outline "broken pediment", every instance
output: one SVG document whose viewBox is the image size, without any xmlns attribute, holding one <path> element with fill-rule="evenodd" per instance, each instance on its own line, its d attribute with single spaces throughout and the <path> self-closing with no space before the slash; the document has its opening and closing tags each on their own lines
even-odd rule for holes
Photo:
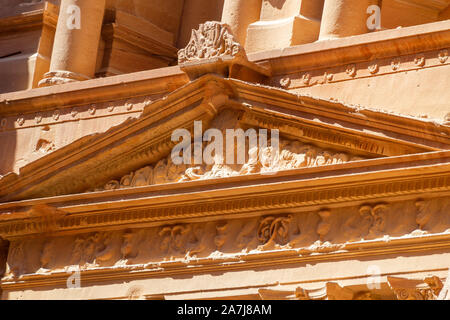
<svg viewBox="0 0 450 320">
<path fill-rule="evenodd" d="M 226 79 L 213 75 L 206 75 L 146 106 L 139 117 L 129 119 L 103 133 L 86 136 L 21 168 L 19 174 L 11 173 L 0 178 L 0 202 L 81 193 L 94 189 L 107 190 L 155 184 L 177 183 L 213 178 L 242 177 L 247 180 L 254 176 L 318 167 L 342 165 L 347 162 L 384 157 L 391 157 L 450 149 L 450 128 L 427 121 L 407 118 L 366 109 L 347 106 L 337 102 L 296 95 L 282 90 L 252 84 L 238 80 Z M 195 125 L 199 121 L 202 125 L 202 135 L 209 129 L 215 129 L 225 135 L 228 129 L 254 130 L 259 140 L 262 130 L 269 132 L 279 130 L 279 152 L 274 152 L 270 145 L 244 148 L 244 162 L 231 165 L 224 164 L 212 153 L 212 162 L 174 165 L 170 154 L 179 141 L 171 139 L 175 130 L 184 130 L 195 137 Z M 200 145 L 190 140 L 186 146 L 208 153 L 208 144 L 203 140 Z"/>
</svg>

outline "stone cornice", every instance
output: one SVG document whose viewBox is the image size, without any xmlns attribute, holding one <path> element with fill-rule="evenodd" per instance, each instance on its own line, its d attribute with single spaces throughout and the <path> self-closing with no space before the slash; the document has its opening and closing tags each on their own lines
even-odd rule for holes
<svg viewBox="0 0 450 320">
<path fill-rule="evenodd" d="M 356 36 L 295 46 L 279 50 L 274 50 L 255 53 L 248 55 L 250 61 L 257 62 L 266 62 L 270 63 L 273 75 L 278 75 L 320 68 L 336 66 L 382 58 L 395 57 L 421 52 L 446 48 L 450 46 L 450 20 L 398 29 L 390 29 Z"/>
<path fill-rule="evenodd" d="M 74 233 L 140 226 L 152 226 L 181 221 L 186 222 L 246 217 L 288 210 L 310 211 L 322 206 L 335 207 L 352 204 L 360 204 L 367 200 L 398 199 L 413 199 L 423 194 L 446 195 L 450 194 L 450 151 L 364 161 L 316 168 L 306 168 L 281 172 L 271 176 L 255 175 L 134 188 L 15 202 L 0 204 L 0 236 L 8 239 L 47 232 L 49 223 L 52 225 L 52 235 Z M 29 215 L 29 209 L 42 204 L 50 205 L 49 210 L 57 209 L 59 213 L 55 221 L 42 220 L 46 215 Z"/>
<path fill-rule="evenodd" d="M 425 119 L 419 119 L 356 106 L 351 106 L 331 100 L 320 99 L 307 95 L 297 95 L 284 90 L 276 90 L 272 87 L 256 86 L 249 83 L 230 79 L 229 81 L 235 85 L 234 94 L 242 102 L 251 104 L 253 109 L 258 111 L 271 112 L 271 116 L 283 117 L 287 119 L 296 117 L 323 125 L 338 123 L 341 127 L 364 131 L 371 132 L 370 127 L 381 136 L 389 136 L 395 139 L 406 140 L 414 140 L 419 143 L 438 148 L 448 149 L 450 139 L 450 127 L 437 124 L 436 122 Z M 274 111 L 267 110 L 267 105 L 273 107 Z M 266 93 L 270 88 L 270 94 Z"/>
<path fill-rule="evenodd" d="M 86 104 L 91 104 L 119 100 L 134 97 L 138 97 L 156 94 L 166 94 L 188 83 L 189 79 L 186 74 L 181 71 L 178 66 L 170 67 L 104 78 L 101 78 L 49 87 L 38 88 L 31 90 L 0 94 L 0 115 L 3 116 L 31 113 L 38 111 L 52 110 Z"/>
<path fill-rule="evenodd" d="M 0 17 L 0 33 L 4 34 L 8 33 L 12 33 L 25 32 L 41 28 L 44 23 L 54 28 L 56 27 L 57 18 L 58 16 L 59 7 L 52 4 L 53 3 L 45 2 L 44 8 L 38 8 L 43 6 L 43 4 L 39 4 L 36 6 L 36 10 L 24 12 L 17 11 L 16 15 L 13 15 L 5 17 Z"/>
</svg>

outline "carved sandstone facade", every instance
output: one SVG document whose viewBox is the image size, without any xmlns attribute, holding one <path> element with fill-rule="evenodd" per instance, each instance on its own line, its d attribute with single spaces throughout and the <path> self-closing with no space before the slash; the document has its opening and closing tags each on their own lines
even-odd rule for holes
<svg viewBox="0 0 450 320">
<path fill-rule="evenodd" d="M 25 40 L 40 35 L 38 50 L 27 72 L 18 69 L 13 82 L 1 86 L 8 92 L 0 95 L 0 252 L 1 298 L 8 299 L 204 299 L 371 300 L 375 299 L 422 300 L 449 299 L 450 263 L 450 136 L 448 94 L 448 52 L 450 48 L 449 1 L 371 1 L 333 0 L 317 1 L 225 0 L 219 11 L 197 0 L 171 1 L 85 1 L 13 2 L 0 18 L 0 28 L 10 36 L 0 40 L 19 51 Z M 229 130 L 254 130 L 258 139 L 265 130 L 279 130 L 279 146 L 245 144 L 242 164 L 228 163 L 216 151 L 212 162 L 175 164 L 170 154 L 177 142 L 170 137 L 178 128 L 194 134 L 196 121 L 202 121 L 202 130 L 215 129 L 224 135 Z M 383 23 L 378 30 L 367 30 L 367 7 L 379 6 Z M 68 29 L 65 21 L 72 18 L 74 4 L 80 8 L 82 29 Z M 0 64 L 5 74 L 25 57 L 11 53 Z M 211 150 L 211 141 L 192 141 L 186 145 L 205 153 Z M 16 16 L 26 8 L 37 9 L 27 15 Z M 400 11 L 405 13 L 398 17 L 399 30 L 393 17 Z M 70 282 L 76 274 L 79 278 L 77 285 Z"/>
</svg>

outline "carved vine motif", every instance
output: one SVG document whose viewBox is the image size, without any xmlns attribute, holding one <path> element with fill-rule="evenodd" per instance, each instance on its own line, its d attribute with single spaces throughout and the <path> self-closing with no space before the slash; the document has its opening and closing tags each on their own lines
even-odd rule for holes
<svg viewBox="0 0 450 320">
<path fill-rule="evenodd" d="M 237 42 L 236 42 L 229 26 L 223 23 L 213 21 L 209 21 L 200 25 L 198 30 L 192 30 L 191 38 L 187 46 L 183 49 L 179 50 L 178 55 L 178 62 L 179 64 L 202 59 L 206 59 L 223 56 L 236 56 L 243 53 L 243 47 Z"/>
<path fill-rule="evenodd" d="M 399 215 L 397 208 L 408 210 L 418 204 L 423 204 L 421 200 L 388 204 L 382 203 L 369 204 L 358 207 L 325 209 L 297 213 L 272 215 L 260 217 L 180 224 L 165 226 L 61 236 L 50 235 L 46 238 L 23 239 L 11 241 L 7 262 L 6 277 L 17 277 L 23 274 L 44 273 L 60 270 L 66 266 L 77 265 L 83 268 L 111 267 L 147 263 L 159 263 L 163 260 L 188 260 L 196 255 L 198 259 L 232 255 L 240 256 L 244 252 L 270 250 L 295 249 L 299 255 L 324 254 L 346 250 L 354 250 L 347 246 L 347 242 L 354 241 L 349 238 L 356 235 L 358 241 L 390 236 L 396 220 L 390 218 Z M 400 298 L 431 299 L 438 295 L 442 288 L 442 284 L 438 278 L 426 278 L 418 287 L 416 281 L 406 287 L 398 286 L 396 281 L 392 282 Z M 447 210 L 441 210 L 444 204 L 449 204 L 448 199 L 427 199 L 426 204 L 439 200 L 439 206 L 428 206 L 426 210 L 441 218 L 447 216 Z M 352 221 L 351 226 L 357 231 L 346 235 L 348 221 L 339 218 L 341 213 L 351 216 Z M 404 220 L 406 225 L 414 224 L 415 219 L 414 215 L 406 215 L 408 221 Z M 409 227 L 404 229 L 405 235 L 411 236 Z M 29 254 L 29 252 L 40 252 L 40 255 Z M 400 237 L 404 241 L 403 235 L 398 234 L 393 237 Z M 336 234 L 345 234 L 339 238 Z"/>
<path fill-rule="evenodd" d="M 262 148 L 256 147 L 250 149 L 245 164 L 234 167 L 219 163 L 195 165 L 175 165 L 170 156 L 159 161 L 153 166 L 147 166 L 124 176 L 119 180 L 113 180 L 109 182 L 102 188 L 96 189 L 96 191 L 117 189 L 143 186 L 176 182 L 201 180 L 243 175 L 296 169 L 306 167 L 314 167 L 333 164 L 338 164 L 361 159 L 347 154 L 326 150 L 307 144 L 296 141 L 281 139 L 280 144 L 280 151 L 276 152 L 270 145 Z"/>
<path fill-rule="evenodd" d="M 289 240 L 289 226 L 292 216 L 290 215 L 286 217 L 277 217 L 271 216 L 263 218 L 261 220 L 258 228 L 257 235 L 259 241 L 265 248 L 276 245 L 285 245 Z"/>
<path fill-rule="evenodd" d="M 400 278 L 392 277 L 388 277 L 388 281 L 389 285 L 395 294 L 398 300 L 436 300 L 443 287 L 441 280 L 435 276 L 424 278 L 423 282 L 416 280 L 412 280 Z"/>
</svg>

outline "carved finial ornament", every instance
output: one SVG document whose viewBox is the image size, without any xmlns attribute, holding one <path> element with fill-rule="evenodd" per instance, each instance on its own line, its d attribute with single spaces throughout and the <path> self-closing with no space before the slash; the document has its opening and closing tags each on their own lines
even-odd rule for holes
<svg viewBox="0 0 450 320">
<path fill-rule="evenodd" d="M 241 44 L 237 42 L 231 30 L 230 26 L 224 23 L 215 21 L 208 21 L 199 25 L 198 30 L 192 30 L 191 38 L 186 47 L 178 51 L 178 63 L 181 69 L 187 73 L 192 80 L 206 74 L 212 73 L 243 80 L 259 81 L 265 76 L 271 75 L 267 68 L 248 61 L 245 51 Z M 237 68 L 233 67 L 237 64 Z"/>
<path fill-rule="evenodd" d="M 209 21 L 199 25 L 199 30 L 192 30 L 191 38 L 187 46 L 183 49 L 179 50 L 178 55 L 178 63 L 182 64 L 187 62 L 196 61 L 203 59 L 208 59 L 218 57 L 230 56 L 235 57 L 240 55 L 245 57 L 245 52 L 241 45 L 236 41 L 231 31 L 231 29 L 227 24 L 214 21 Z"/>
</svg>

